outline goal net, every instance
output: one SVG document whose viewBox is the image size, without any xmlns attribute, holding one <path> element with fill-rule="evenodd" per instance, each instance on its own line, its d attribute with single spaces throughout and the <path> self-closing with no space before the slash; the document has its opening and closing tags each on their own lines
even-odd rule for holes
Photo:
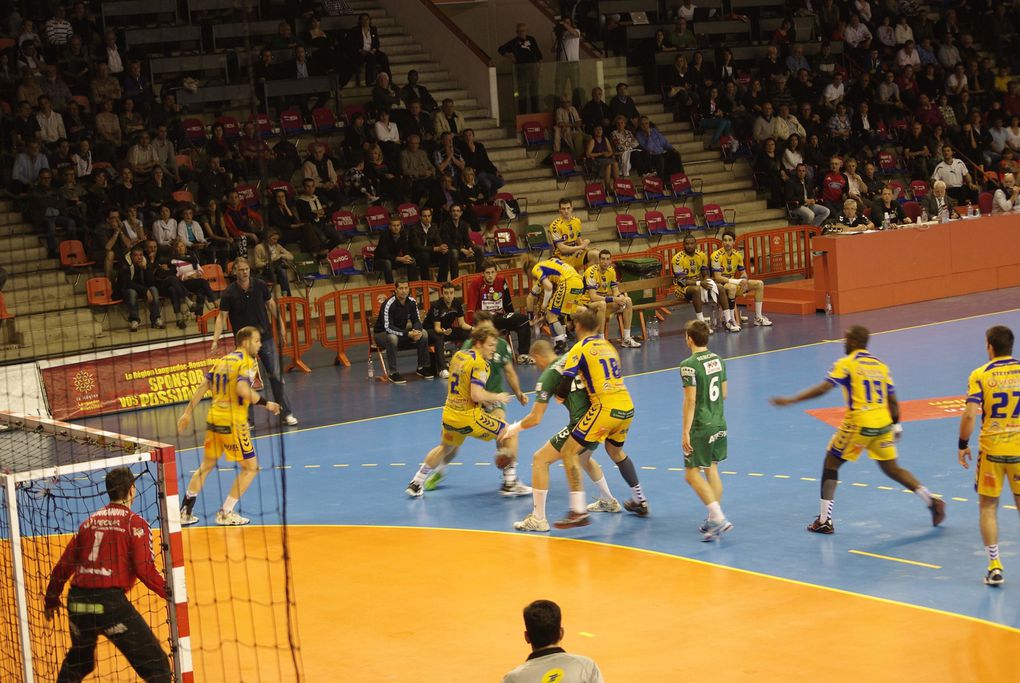
<svg viewBox="0 0 1020 683">
<path fill-rule="evenodd" d="M 44 598 L 47 582 L 65 547 L 86 519 L 109 502 L 105 488 L 105 475 L 114 467 L 128 467 L 136 477 L 133 510 L 151 526 L 155 565 L 168 582 L 168 597 L 164 600 L 138 582 L 127 596 L 161 643 L 176 681 L 295 681 L 301 678 L 282 502 L 285 498 L 271 475 L 247 493 L 245 513 L 254 519 L 250 527 L 226 528 L 205 525 L 180 529 L 180 491 L 191 473 L 181 466 L 173 446 L 51 420 L 0 411 L 0 653 L 0 681 L 54 681 L 71 644 L 68 617 L 62 608 L 51 622 L 45 617 Z M 92 680 L 118 682 L 140 680 L 124 656 L 101 636 Z M 211 517 L 233 473 L 217 477 L 208 479 L 209 498 L 201 497 L 194 512 Z M 274 470 L 272 448 L 259 450 L 266 469 Z M 217 492 L 214 482 L 227 479 Z M 60 601 L 66 606 L 66 589 Z"/>
</svg>

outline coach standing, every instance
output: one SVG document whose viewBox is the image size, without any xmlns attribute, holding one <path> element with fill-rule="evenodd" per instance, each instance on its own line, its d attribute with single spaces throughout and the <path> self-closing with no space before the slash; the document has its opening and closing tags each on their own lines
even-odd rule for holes
<svg viewBox="0 0 1020 683">
<path fill-rule="evenodd" d="M 152 549 L 151 531 L 144 519 L 130 510 L 135 495 L 134 476 L 127 467 L 117 467 L 107 473 L 105 483 L 110 503 L 89 517 L 70 541 L 53 570 L 45 593 L 45 617 L 51 621 L 60 606 L 60 597 L 66 581 L 74 576 L 68 596 L 71 644 L 57 678 L 57 683 L 79 683 L 94 670 L 97 639 L 101 632 L 118 648 L 141 678 L 148 683 L 170 683 L 172 679 L 168 658 L 150 627 L 127 598 L 126 594 L 138 579 L 162 599 L 167 599 L 166 581 L 155 565 Z"/>
<path fill-rule="evenodd" d="M 220 313 L 215 322 L 211 351 L 215 354 L 218 346 L 218 342 L 228 316 L 231 329 L 236 330 L 251 326 L 259 330 L 262 338 L 262 344 L 258 354 L 268 376 L 274 399 L 280 405 L 284 423 L 290 426 L 299 424 L 285 396 L 283 380 L 269 316 L 278 320 L 278 308 L 265 282 L 251 275 L 250 264 L 245 258 L 237 258 L 234 263 L 235 282 L 228 286 L 222 295 L 219 303 Z"/>
</svg>

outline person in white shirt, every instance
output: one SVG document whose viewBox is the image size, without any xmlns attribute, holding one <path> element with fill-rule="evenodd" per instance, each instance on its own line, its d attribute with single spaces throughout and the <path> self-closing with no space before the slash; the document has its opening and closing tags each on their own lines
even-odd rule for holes
<svg viewBox="0 0 1020 683">
<path fill-rule="evenodd" d="M 837 72 L 833 77 L 833 81 L 826 86 L 823 92 L 822 105 L 833 111 L 843 100 L 845 93 L 842 74 Z"/>
<path fill-rule="evenodd" d="M 684 0 L 683 4 L 677 8 L 677 17 L 685 19 L 689 24 L 693 22 L 695 13 L 696 7 L 691 0 Z"/>
<path fill-rule="evenodd" d="M 1006 130 L 1006 146 L 1015 152 L 1020 153 L 1020 117 L 1014 116 L 1011 120 L 1010 126 Z"/>
<path fill-rule="evenodd" d="M 872 20 L 872 10 L 868 0 L 854 0 L 854 6 L 863 21 L 869 24 Z"/>
<path fill-rule="evenodd" d="M 526 662 L 515 668 L 503 677 L 502 683 L 549 683 L 553 681 L 560 683 L 604 683 L 604 679 L 596 663 L 588 657 L 566 653 L 560 645 L 564 635 L 564 630 L 561 625 L 561 612 L 557 603 L 547 600 L 537 600 L 524 607 L 523 614 L 526 629 L 524 639 L 531 645 L 532 651 Z"/>
<path fill-rule="evenodd" d="M 937 181 L 941 180 L 945 183 L 949 196 L 961 203 L 976 200 L 978 186 L 974 184 L 965 164 L 962 160 L 954 159 L 953 150 L 950 145 L 944 145 L 942 151 L 944 160 L 938 164 L 933 171 L 932 180 Z"/>
<path fill-rule="evenodd" d="M 908 22 L 908 18 L 906 14 L 901 14 L 895 27 L 895 34 L 896 44 L 900 45 L 904 45 L 909 42 L 914 43 L 914 35 L 911 27 Z"/>
<path fill-rule="evenodd" d="M 920 56 L 915 47 L 914 40 L 909 40 L 904 43 L 902 48 L 897 52 L 896 59 L 897 66 L 901 68 L 908 65 L 912 66 L 916 69 L 920 69 Z"/>
<path fill-rule="evenodd" d="M 177 224 L 177 240 L 181 241 L 188 247 L 195 247 L 199 249 L 203 249 L 208 247 L 203 230 L 199 222 L 194 219 L 194 210 L 189 206 L 183 209 L 181 219 Z"/>
<path fill-rule="evenodd" d="M 105 33 L 105 44 L 101 51 L 101 55 L 105 55 L 105 61 L 108 66 L 109 75 L 122 74 L 125 70 L 124 61 L 119 51 L 116 40 L 116 32 L 108 29 Z"/>
<path fill-rule="evenodd" d="M 39 112 L 35 115 L 40 128 L 40 139 L 49 144 L 55 144 L 58 140 L 67 138 L 66 130 L 62 116 L 53 110 L 49 98 L 44 95 L 38 98 Z"/>
<path fill-rule="evenodd" d="M 844 32 L 844 43 L 856 51 L 866 51 L 870 49 L 872 39 L 872 35 L 867 26 L 860 21 L 860 16 L 856 14 L 851 16 L 850 21 Z"/>
<path fill-rule="evenodd" d="M 993 214 L 999 214 L 1020 211 L 1020 185 L 1017 184 L 1013 173 L 1006 173 L 1002 179 L 1002 186 L 995 190 L 993 197 Z"/>
<path fill-rule="evenodd" d="M 178 236 L 178 229 L 177 222 L 172 216 L 171 210 L 169 206 L 164 205 L 160 207 L 160 216 L 154 222 L 152 226 L 152 236 L 160 247 L 170 247 Z"/>
</svg>

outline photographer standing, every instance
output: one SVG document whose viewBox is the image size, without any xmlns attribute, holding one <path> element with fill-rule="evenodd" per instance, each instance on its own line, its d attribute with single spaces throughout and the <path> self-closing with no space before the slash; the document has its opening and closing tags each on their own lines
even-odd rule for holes
<svg viewBox="0 0 1020 683">
<path fill-rule="evenodd" d="M 553 51 L 556 56 L 555 94 L 559 97 L 566 94 L 570 96 L 574 106 L 581 106 L 581 101 L 579 51 L 580 47 L 581 33 L 575 26 L 570 17 L 563 17 L 553 28 L 554 39 L 553 44 Z M 569 80 L 569 88 L 565 87 Z"/>
</svg>

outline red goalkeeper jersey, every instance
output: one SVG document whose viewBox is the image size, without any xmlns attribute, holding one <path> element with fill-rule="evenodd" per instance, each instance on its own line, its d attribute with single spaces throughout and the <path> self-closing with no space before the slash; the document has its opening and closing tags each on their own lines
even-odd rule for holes
<svg viewBox="0 0 1020 683">
<path fill-rule="evenodd" d="M 46 592 L 47 607 L 58 602 L 65 583 L 73 574 L 72 586 L 91 589 L 118 588 L 128 592 L 138 579 L 161 598 L 167 598 L 165 580 L 155 565 L 152 548 L 151 531 L 146 521 L 122 504 L 112 503 L 92 514 L 80 527 L 65 549 L 59 561 L 52 572 Z"/>
</svg>

